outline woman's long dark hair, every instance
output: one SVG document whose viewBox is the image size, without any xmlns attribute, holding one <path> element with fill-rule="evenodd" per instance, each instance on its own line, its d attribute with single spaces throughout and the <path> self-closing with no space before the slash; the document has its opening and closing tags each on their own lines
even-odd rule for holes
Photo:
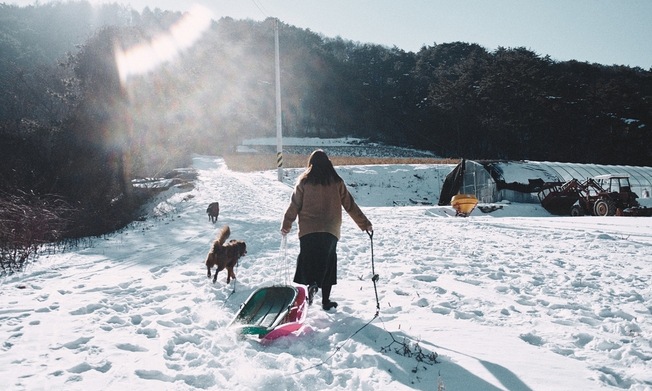
<svg viewBox="0 0 652 391">
<path fill-rule="evenodd" d="M 328 185 L 332 183 L 342 181 L 342 178 L 337 173 L 332 163 L 324 151 L 319 149 L 312 152 L 308 160 L 307 169 L 303 172 L 299 178 L 300 181 L 304 180 L 308 183 L 315 184 Z"/>
</svg>

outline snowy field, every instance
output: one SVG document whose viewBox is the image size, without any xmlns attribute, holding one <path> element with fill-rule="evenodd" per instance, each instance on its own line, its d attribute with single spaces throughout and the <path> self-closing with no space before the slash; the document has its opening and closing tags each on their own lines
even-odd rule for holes
<svg viewBox="0 0 652 391">
<path fill-rule="evenodd" d="M 286 183 L 276 181 L 276 171 L 243 174 L 229 171 L 220 158 L 200 156 L 193 160 L 199 174 L 194 191 L 166 191 L 149 209 L 150 218 L 113 235 L 95 239 L 88 248 L 42 258 L 23 272 L 0 281 L 0 388 L 8 390 L 331 390 L 637 390 L 652 390 L 652 217 L 552 217 L 538 205 L 510 204 L 486 214 L 476 209 L 469 218 L 454 217 L 452 208 L 435 206 L 441 182 L 452 167 L 416 165 L 338 167 L 340 173 L 376 229 L 372 240 L 346 216 L 339 246 L 339 280 L 331 297 L 341 305 L 334 311 L 324 312 L 317 304 L 309 308 L 304 334 L 281 338 L 266 346 L 251 338 L 242 339 L 226 327 L 246 298 L 259 287 L 290 282 L 298 246 L 295 225 L 284 248 L 281 244 L 280 225 L 298 170 L 286 170 Z M 215 235 L 223 223 L 231 227 L 231 238 L 247 241 L 248 251 L 236 270 L 237 282 L 226 285 L 223 272 L 215 285 L 207 278 L 203 262 Z M 204 210 L 211 201 L 220 201 L 222 211 L 216 225 L 209 222 Z M 380 307 L 378 318 L 372 275 L 372 248 Z"/>
</svg>

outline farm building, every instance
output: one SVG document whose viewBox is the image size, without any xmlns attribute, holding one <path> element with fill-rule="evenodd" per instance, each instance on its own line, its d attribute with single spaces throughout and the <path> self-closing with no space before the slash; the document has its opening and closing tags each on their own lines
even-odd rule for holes
<svg viewBox="0 0 652 391">
<path fill-rule="evenodd" d="M 448 205 L 454 194 L 473 194 L 482 203 L 491 203 L 505 200 L 513 202 L 528 203 L 540 203 L 537 195 L 544 183 L 553 182 L 566 182 L 572 179 L 583 180 L 606 174 L 624 174 L 629 176 L 632 191 L 636 193 L 640 198 L 648 198 L 652 190 L 652 167 L 545 162 L 521 161 L 474 161 L 463 159 L 447 177 L 442 188 L 439 200 L 439 205 Z"/>
</svg>

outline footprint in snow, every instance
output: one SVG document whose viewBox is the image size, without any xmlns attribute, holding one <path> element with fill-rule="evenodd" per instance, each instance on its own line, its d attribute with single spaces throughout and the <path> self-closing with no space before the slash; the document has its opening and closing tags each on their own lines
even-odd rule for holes
<svg viewBox="0 0 652 391">
<path fill-rule="evenodd" d="M 395 289 L 394 292 L 396 295 L 401 296 L 408 296 L 411 295 L 407 292 L 401 289 Z"/>
<path fill-rule="evenodd" d="M 50 349 L 54 350 L 58 350 L 65 347 L 66 348 L 72 350 L 78 350 L 85 346 L 93 337 L 81 337 L 77 339 L 76 340 L 59 345 L 56 345 Z"/>
<path fill-rule="evenodd" d="M 478 310 L 474 311 L 467 312 L 455 310 L 454 313 L 455 318 L 465 320 L 476 319 L 484 316 L 483 312 Z"/>
<path fill-rule="evenodd" d="M 90 365 L 90 364 L 84 362 L 84 363 L 79 364 L 67 370 L 67 371 L 71 373 L 80 374 L 89 371 L 93 369 Z"/>
<path fill-rule="evenodd" d="M 532 345 L 537 346 L 541 346 L 545 343 L 542 337 L 536 335 L 531 333 L 526 333 L 528 334 L 524 334 L 520 335 L 520 338 L 524 341 Z"/>
<path fill-rule="evenodd" d="M 136 331 L 137 334 L 142 334 L 151 339 L 154 338 L 158 337 L 158 332 L 156 329 L 152 328 L 141 328 Z"/>
<path fill-rule="evenodd" d="M 418 275 L 414 277 L 416 280 L 424 282 L 433 282 L 437 281 L 438 277 L 433 275 Z"/>
<path fill-rule="evenodd" d="M 120 343 L 115 346 L 119 349 L 131 352 L 145 352 L 149 350 L 145 348 L 140 346 L 129 343 Z"/>
<path fill-rule="evenodd" d="M 580 333 L 576 335 L 574 335 L 575 341 L 575 345 L 582 348 L 595 339 L 594 338 L 594 337 L 588 334 L 584 333 Z"/>
<path fill-rule="evenodd" d="M 384 314 L 396 314 L 401 312 L 402 311 L 402 307 L 400 306 L 396 306 L 398 307 L 386 307 L 383 311 Z"/>
<path fill-rule="evenodd" d="M 71 315 L 85 315 L 90 314 L 100 309 L 102 309 L 106 308 L 106 306 L 101 304 L 88 304 L 86 306 L 70 312 Z"/>
<path fill-rule="evenodd" d="M 425 298 L 421 298 L 415 302 L 414 305 L 424 308 L 429 306 L 430 305 L 428 300 Z"/>
<path fill-rule="evenodd" d="M 449 308 L 442 307 L 436 306 L 438 307 L 433 307 L 432 310 L 433 313 L 443 315 L 447 315 L 451 313 L 451 309 Z"/>
<path fill-rule="evenodd" d="M 167 382 L 174 382 L 174 377 L 168 376 L 157 370 L 135 370 L 135 374 L 139 377 L 146 380 L 157 380 Z"/>
<path fill-rule="evenodd" d="M 150 269 L 149 268 L 149 272 L 156 275 L 159 274 L 167 272 L 167 266 L 157 266 Z"/>
</svg>

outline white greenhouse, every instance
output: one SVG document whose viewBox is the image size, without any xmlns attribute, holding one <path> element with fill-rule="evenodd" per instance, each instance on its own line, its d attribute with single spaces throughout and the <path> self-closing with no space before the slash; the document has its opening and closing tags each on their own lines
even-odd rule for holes
<svg viewBox="0 0 652 391">
<path fill-rule="evenodd" d="M 439 205 L 447 205 L 454 194 L 472 194 L 482 203 L 493 203 L 503 201 L 527 203 L 539 203 L 538 193 L 545 183 L 558 182 L 566 182 L 573 179 L 584 180 L 607 174 L 628 175 L 632 190 L 640 198 L 648 198 L 652 190 L 652 167 L 545 162 L 523 161 L 474 161 L 463 159 L 448 176 L 442 188 L 439 200 Z"/>
</svg>

